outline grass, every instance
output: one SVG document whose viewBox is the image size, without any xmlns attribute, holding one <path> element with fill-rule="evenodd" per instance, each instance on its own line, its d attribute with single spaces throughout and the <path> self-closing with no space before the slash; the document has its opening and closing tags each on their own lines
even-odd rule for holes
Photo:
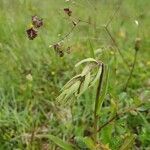
<svg viewBox="0 0 150 150">
<path fill-rule="evenodd" d="M 150 85 L 150 64 L 149 37 L 150 33 L 149 28 L 149 0 L 127 0 L 122 2 L 121 8 L 108 27 L 124 57 L 131 67 L 134 57 L 134 42 L 138 35 L 141 39 L 141 47 L 137 55 L 137 59 L 131 80 L 128 85 L 127 91 L 123 90 L 130 73 L 128 68 L 121 58 L 117 50 L 113 50 L 114 45 L 103 27 L 109 19 L 116 8 L 117 4 L 115 0 L 101 1 L 96 3 L 91 0 L 87 1 L 84 0 L 78 1 L 74 4 L 70 4 L 64 1 L 56 0 L 46 1 L 26 0 L 15 0 L 11 1 L 1 0 L 0 5 L 0 97 L 0 150 L 23 149 L 57 149 L 55 143 L 47 138 L 41 138 L 37 137 L 38 134 L 47 135 L 54 135 L 70 142 L 75 140 L 79 150 L 84 147 L 80 139 L 91 130 L 93 109 L 94 105 L 92 101 L 95 97 L 96 88 L 89 89 L 76 101 L 74 105 L 57 108 L 55 101 L 56 97 L 60 94 L 60 90 L 69 79 L 77 73 L 74 66 L 77 62 L 88 57 L 95 55 L 96 59 L 101 60 L 106 64 L 109 64 L 110 71 L 109 78 L 109 85 L 106 98 L 103 104 L 99 125 L 105 123 L 107 119 L 112 117 L 118 109 L 121 110 L 127 107 L 134 106 L 140 102 L 147 101 L 137 112 L 133 111 L 124 115 L 119 119 L 114 121 L 103 129 L 100 134 L 100 139 L 104 144 L 108 144 L 111 149 L 116 150 L 122 146 L 124 140 L 132 134 L 136 134 L 137 136 L 133 145 L 133 149 L 139 148 L 141 150 L 149 150 L 150 136 L 149 130 L 150 119 L 149 115 Z M 74 31 L 64 43 L 64 47 L 71 46 L 71 53 L 61 58 L 57 56 L 53 48 L 48 47 L 71 30 L 72 22 L 62 18 L 66 15 L 62 12 L 64 7 L 70 7 L 74 15 L 84 20 L 89 20 L 96 23 L 96 28 L 87 24 L 82 22 L 76 27 Z M 40 29 L 38 37 L 32 41 L 27 38 L 26 31 L 31 21 L 31 16 L 36 14 L 44 19 L 44 26 Z M 139 21 L 139 27 L 136 26 L 135 19 Z M 97 8 L 95 11 L 95 5 Z"/>
</svg>

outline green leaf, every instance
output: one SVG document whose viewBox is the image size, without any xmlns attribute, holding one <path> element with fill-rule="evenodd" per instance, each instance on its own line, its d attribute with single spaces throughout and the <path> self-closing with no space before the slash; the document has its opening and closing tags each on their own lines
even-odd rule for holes
<svg viewBox="0 0 150 150">
<path fill-rule="evenodd" d="M 77 92 L 79 87 L 81 83 L 81 81 L 76 81 L 70 88 L 63 91 L 57 98 L 58 101 L 62 101 L 60 100 L 64 101 L 68 99 L 70 97 L 75 93 Z"/>
<path fill-rule="evenodd" d="M 85 66 L 81 74 L 82 77 L 86 75 L 87 75 L 87 74 L 90 70 L 90 66 L 88 65 L 86 66 Z"/>
<path fill-rule="evenodd" d="M 95 144 L 93 140 L 89 137 L 79 137 L 81 136 L 75 138 L 77 144 L 80 148 L 81 149 L 95 150 L 96 150 Z"/>
<path fill-rule="evenodd" d="M 70 97 L 75 93 L 77 92 L 81 83 L 82 82 L 78 81 L 77 82 L 73 84 L 70 88 L 66 90 L 66 95 L 64 99 L 64 100 L 69 98 Z"/>
<path fill-rule="evenodd" d="M 48 138 L 52 141 L 57 145 L 63 149 L 66 150 L 74 150 L 73 145 L 70 144 L 57 137 L 52 135 L 48 135 Z"/>
<path fill-rule="evenodd" d="M 64 99 L 67 93 L 67 90 L 65 90 L 55 99 L 59 102 Z"/>
<path fill-rule="evenodd" d="M 82 139 L 88 149 L 92 150 L 96 150 L 96 148 L 93 140 L 89 137 L 86 137 Z"/>
<path fill-rule="evenodd" d="M 101 66 L 100 65 L 98 72 L 95 77 L 93 81 L 91 82 L 90 87 L 95 85 L 95 84 L 99 78 L 101 74 L 102 70 Z"/>
<path fill-rule="evenodd" d="M 82 64 L 88 62 L 92 62 L 96 63 L 98 62 L 94 59 L 92 58 L 89 58 L 85 59 L 79 62 L 74 66 L 77 67 Z"/>
<path fill-rule="evenodd" d="M 66 83 L 61 90 L 62 91 L 65 89 L 69 88 L 69 87 L 73 85 L 71 84 L 74 84 L 81 76 L 81 74 L 75 76 Z"/>
<path fill-rule="evenodd" d="M 120 149 L 121 150 L 128 150 L 133 146 L 135 138 L 136 138 L 136 135 L 132 135 L 127 137 L 126 138 L 123 144 Z"/>
<path fill-rule="evenodd" d="M 88 88 L 91 80 L 90 79 L 91 77 L 91 73 L 89 72 L 85 77 L 85 78 L 82 84 L 79 94 L 79 96 L 85 92 Z"/>
</svg>

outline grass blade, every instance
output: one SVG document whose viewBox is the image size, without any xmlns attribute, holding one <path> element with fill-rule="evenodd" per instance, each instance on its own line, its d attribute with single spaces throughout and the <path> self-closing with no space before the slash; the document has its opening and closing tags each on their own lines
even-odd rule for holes
<svg viewBox="0 0 150 150">
<path fill-rule="evenodd" d="M 134 135 L 130 135 L 132 136 L 127 137 L 124 142 L 120 149 L 118 150 L 128 150 L 132 147 L 136 136 Z"/>
<path fill-rule="evenodd" d="M 48 138 L 52 141 L 57 145 L 63 149 L 66 150 L 74 150 L 73 146 L 70 144 L 57 137 L 53 135 L 48 135 Z"/>
</svg>

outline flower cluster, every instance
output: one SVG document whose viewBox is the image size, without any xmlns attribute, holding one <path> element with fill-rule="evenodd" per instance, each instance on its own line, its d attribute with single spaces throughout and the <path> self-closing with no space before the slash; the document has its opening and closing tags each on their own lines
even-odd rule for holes
<svg viewBox="0 0 150 150">
<path fill-rule="evenodd" d="M 58 56 L 63 57 L 64 55 L 64 53 L 66 53 L 70 54 L 71 50 L 71 47 L 69 46 L 66 48 L 64 48 L 62 44 L 58 43 L 55 44 L 49 47 L 53 47 L 57 55 L 58 53 Z"/>
<path fill-rule="evenodd" d="M 38 16 L 34 15 L 36 16 L 32 16 L 32 26 L 28 29 L 26 31 L 29 39 L 32 40 L 37 37 L 38 33 L 38 29 L 42 26 L 43 26 L 43 19 L 39 18 L 38 17 Z"/>
</svg>

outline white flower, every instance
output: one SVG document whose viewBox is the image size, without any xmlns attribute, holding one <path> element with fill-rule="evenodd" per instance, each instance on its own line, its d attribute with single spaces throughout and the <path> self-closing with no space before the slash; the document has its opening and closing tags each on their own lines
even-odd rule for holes
<svg viewBox="0 0 150 150">
<path fill-rule="evenodd" d="M 26 75 L 26 79 L 29 81 L 33 81 L 33 78 L 31 74 L 27 74 L 29 75 Z"/>
<path fill-rule="evenodd" d="M 136 20 L 135 19 L 135 23 L 138 27 L 139 26 L 139 22 Z"/>
</svg>

